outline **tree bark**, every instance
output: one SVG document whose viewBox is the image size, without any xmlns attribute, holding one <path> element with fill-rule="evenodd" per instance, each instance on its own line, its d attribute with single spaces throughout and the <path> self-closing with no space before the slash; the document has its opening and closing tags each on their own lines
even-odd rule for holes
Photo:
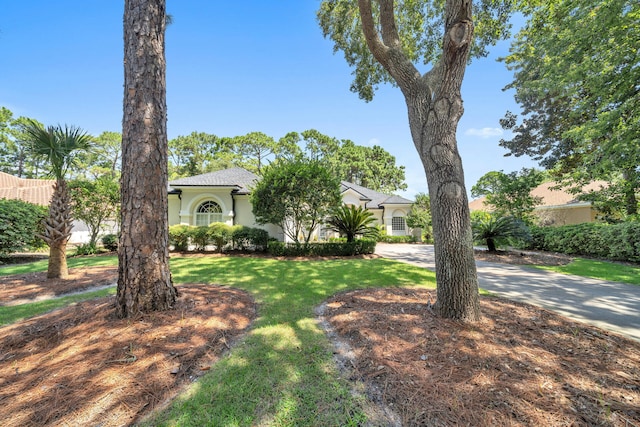
<svg viewBox="0 0 640 427">
<path fill-rule="evenodd" d="M 380 0 L 380 23 L 382 40 L 378 36 L 371 8 L 371 0 L 358 0 L 365 38 L 372 53 L 394 79 L 405 96 L 412 138 L 424 166 L 431 199 L 437 286 L 436 310 L 441 316 L 466 321 L 477 321 L 480 317 L 477 276 L 473 250 L 470 216 L 461 159 L 457 147 L 456 133 L 458 123 L 463 113 L 463 105 L 460 91 L 473 34 L 471 0 L 447 0 L 445 7 L 445 31 L 442 56 L 428 73 L 421 75 L 402 51 L 393 13 L 393 0 Z"/>
<path fill-rule="evenodd" d="M 49 208 L 49 216 L 43 221 L 44 231 L 40 236 L 49 247 L 49 254 L 47 278 L 55 278 L 64 279 L 68 277 L 68 270 L 66 254 L 67 243 L 71 235 L 72 226 L 71 203 L 70 196 L 65 179 L 57 179 L 55 185 Z"/>
<path fill-rule="evenodd" d="M 118 251 L 119 261 L 119 270 L 116 311 L 120 317 L 132 317 L 145 312 L 170 309 L 176 301 L 177 291 L 172 283 L 169 267 L 168 234 L 167 168 L 166 99 L 166 74 L 164 33 L 166 13 L 164 0 L 125 0 L 124 27 L 125 52 L 124 63 L 125 78 L 122 145 L 121 212 L 121 233 Z"/>
</svg>

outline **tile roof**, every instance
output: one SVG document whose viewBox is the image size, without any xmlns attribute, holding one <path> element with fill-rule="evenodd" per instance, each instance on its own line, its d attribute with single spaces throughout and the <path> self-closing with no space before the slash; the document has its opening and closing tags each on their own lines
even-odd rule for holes
<svg viewBox="0 0 640 427">
<path fill-rule="evenodd" d="M 542 199 L 537 208 L 546 207 L 554 207 L 575 205 L 581 203 L 578 199 L 578 195 L 571 192 L 566 188 L 555 188 L 558 184 L 554 182 L 546 182 L 531 190 L 531 195 Z M 469 207 L 471 211 L 480 210 L 489 210 L 485 202 L 485 197 L 481 197 L 470 202 Z M 583 187 L 582 193 L 586 193 L 606 187 L 607 183 L 603 181 L 595 181 Z"/>
<path fill-rule="evenodd" d="M 242 168 L 237 167 L 228 169 L 212 172 L 191 177 L 182 178 L 169 182 L 169 186 L 173 188 L 180 187 L 200 186 L 201 187 L 237 187 L 237 193 L 244 194 L 248 193 L 250 188 L 254 182 L 258 180 L 258 176 Z"/>
<path fill-rule="evenodd" d="M 27 179 L 20 178 L 0 171 L 0 199 L 6 199 L 21 200 L 27 202 L 44 206 L 48 206 L 54 190 L 55 180 Z"/>
<path fill-rule="evenodd" d="M 169 182 L 170 189 L 176 189 L 180 187 L 236 187 L 239 194 L 248 194 L 251 187 L 260 177 L 242 168 L 237 167 L 195 176 L 177 179 Z M 362 195 L 361 199 L 366 201 L 369 208 L 379 208 L 386 204 L 409 204 L 413 203 L 411 200 L 395 195 L 384 194 L 353 183 L 341 181 L 341 192 L 351 189 Z"/>
<path fill-rule="evenodd" d="M 343 181 L 341 183 L 341 192 L 344 192 L 350 189 L 362 195 L 361 199 L 367 201 L 367 207 L 372 208 L 379 208 L 384 205 L 393 204 L 412 204 L 414 201 L 395 195 L 390 195 L 378 192 L 359 185 Z"/>
</svg>

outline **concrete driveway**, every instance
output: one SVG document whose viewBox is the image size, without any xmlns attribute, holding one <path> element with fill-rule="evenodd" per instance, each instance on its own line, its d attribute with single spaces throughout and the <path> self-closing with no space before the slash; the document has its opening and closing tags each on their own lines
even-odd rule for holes
<svg viewBox="0 0 640 427">
<path fill-rule="evenodd" d="M 514 300 L 533 304 L 553 311 L 575 320 L 583 322 L 624 335 L 630 338 L 640 341 L 640 286 L 605 281 L 555 273 L 524 266 L 482 262 L 476 262 L 480 287 L 495 294 Z M 433 245 L 388 244 L 377 244 L 376 253 L 384 257 L 416 265 L 433 270 L 435 269 Z"/>
</svg>

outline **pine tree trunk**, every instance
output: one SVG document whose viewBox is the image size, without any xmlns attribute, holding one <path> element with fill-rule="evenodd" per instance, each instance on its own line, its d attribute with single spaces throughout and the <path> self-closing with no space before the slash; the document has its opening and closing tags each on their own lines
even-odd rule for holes
<svg viewBox="0 0 640 427">
<path fill-rule="evenodd" d="M 164 0 L 126 0 L 124 22 L 125 54 L 125 73 L 122 154 L 121 203 L 121 234 L 118 251 L 119 259 L 119 271 L 116 312 L 121 317 L 131 317 L 146 312 L 170 309 L 176 301 L 177 291 L 172 283 L 169 266 L 168 238 L 167 171 L 166 96 L 166 67 L 164 53 L 164 38 L 166 13 Z"/>
</svg>

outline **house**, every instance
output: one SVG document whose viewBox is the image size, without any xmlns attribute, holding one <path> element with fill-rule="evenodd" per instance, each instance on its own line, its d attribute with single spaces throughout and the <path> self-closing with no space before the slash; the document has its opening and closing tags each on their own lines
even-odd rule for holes
<svg viewBox="0 0 640 427">
<path fill-rule="evenodd" d="M 28 179 L 20 178 L 0 171 L 0 199 L 19 200 L 42 206 L 49 206 L 50 201 L 54 191 L 55 180 L 37 179 Z"/>
<path fill-rule="evenodd" d="M 556 188 L 558 184 L 554 182 L 545 182 L 533 189 L 530 194 L 541 199 L 540 204 L 535 208 L 533 214 L 536 216 L 538 225 L 549 226 L 556 226 L 576 224 L 595 221 L 597 216 L 597 212 L 592 206 L 591 202 L 578 200 L 579 195 L 570 192 L 566 189 Z M 490 206 L 485 205 L 485 198 L 481 197 L 469 203 L 469 207 L 471 211 L 491 211 Z M 599 190 L 607 184 L 603 181 L 595 181 L 582 188 L 583 193 Z"/>
<path fill-rule="evenodd" d="M 284 241 L 284 234 L 280 227 L 272 224 L 260 225 L 256 223 L 249 197 L 251 188 L 260 177 L 242 168 L 232 168 L 195 176 L 177 179 L 169 182 L 168 203 L 169 225 L 183 224 L 190 225 L 208 225 L 213 222 L 221 222 L 231 225 L 241 225 L 266 229 L 271 237 Z M 412 201 L 399 196 L 380 193 L 361 186 L 343 181 L 340 186 L 344 204 L 365 207 L 374 214 L 377 224 L 382 225 L 389 235 L 407 235 L 412 231 L 406 226 L 405 218 L 411 207 Z M 321 228 L 316 236 L 321 240 L 331 236 L 326 228 Z"/>
</svg>

